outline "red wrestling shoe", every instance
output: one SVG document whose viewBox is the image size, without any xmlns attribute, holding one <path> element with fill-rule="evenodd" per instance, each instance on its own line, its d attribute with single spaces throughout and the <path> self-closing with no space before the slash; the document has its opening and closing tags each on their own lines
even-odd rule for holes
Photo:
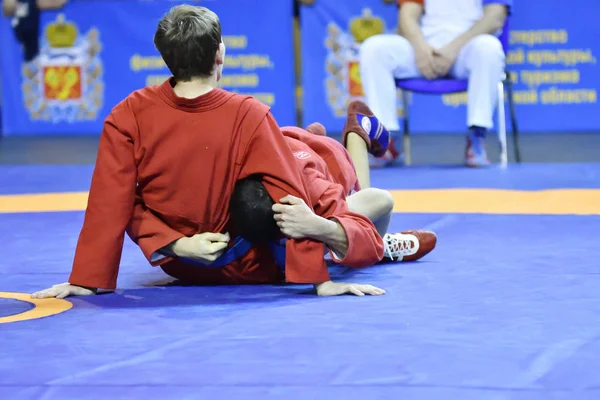
<svg viewBox="0 0 600 400">
<path fill-rule="evenodd" d="M 390 141 L 390 133 L 379 120 L 375 117 L 373 113 L 365 103 L 361 101 L 356 100 L 351 102 L 348 108 L 348 114 L 346 123 L 343 132 L 343 143 L 346 147 L 346 140 L 348 132 L 353 132 L 357 134 L 366 142 L 369 153 L 376 157 L 380 157 L 386 154 Z"/>
<path fill-rule="evenodd" d="M 421 259 L 435 248 L 437 240 L 437 236 L 434 232 L 422 230 L 411 230 L 400 233 L 386 234 L 383 238 L 385 249 L 383 262 L 402 261 L 415 261 Z"/>
<path fill-rule="evenodd" d="M 306 130 L 307 131 L 313 134 L 320 136 L 327 136 L 325 127 L 321 124 L 317 122 L 314 122 L 307 127 Z"/>
</svg>

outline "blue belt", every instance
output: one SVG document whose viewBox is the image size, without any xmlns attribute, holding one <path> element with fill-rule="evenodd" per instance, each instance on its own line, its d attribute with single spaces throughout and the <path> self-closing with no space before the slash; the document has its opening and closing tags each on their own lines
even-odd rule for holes
<svg viewBox="0 0 600 400">
<path fill-rule="evenodd" d="M 187 263 L 202 267 L 215 268 L 221 268 L 243 257 L 253 247 L 253 243 L 238 236 L 234 240 L 234 245 L 213 262 L 207 265 L 188 258 L 179 258 Z M 275 258 L 276 263 L 281 269 L 285 269 L 285 239 L 283 239 L 278 242 L 272 242 L 268 244 Z"/>
<path fill-rule="evenodd" d="M 186 262 L 192 264 L 203 267 L 216 268 L 220 268 L 225 266 L 244 256 L 251 249 L 253 245 L 252 243 L 246 240 L 241 237 L 236 237 L 234 240 L 234 245 L 214 261 L 208 265 L 200 263 L 196 261 L 189 259 L 185 258 L 181 258 L 181 260 Z"/>
<path fill-rule="evenodd" d="M 269 246 L 275 259 L 276 264 L 281 270 L 285 270 L 286 254 L 286 239 L 283 239 L 278 242 L 269 242 Z"/>
</svg>

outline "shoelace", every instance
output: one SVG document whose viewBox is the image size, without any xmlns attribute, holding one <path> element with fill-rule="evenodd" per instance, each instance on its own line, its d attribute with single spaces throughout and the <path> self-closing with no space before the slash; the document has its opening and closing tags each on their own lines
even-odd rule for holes
<svg viewBox="0 0 600 400">
<path fill-rule="evenodd" d="M 398 236 L 403 237 L 405 235 L 394 235 L 386 234 L 384 239 L 385 251 L 385 256 L 393 260 L 395 256 L 397 260 L 401 260 L 403 256 L 412 254 L 414 250 L 413 251 L 414 244 L 413 240 L 409 239 L 399 239 Z"/>
</svg>

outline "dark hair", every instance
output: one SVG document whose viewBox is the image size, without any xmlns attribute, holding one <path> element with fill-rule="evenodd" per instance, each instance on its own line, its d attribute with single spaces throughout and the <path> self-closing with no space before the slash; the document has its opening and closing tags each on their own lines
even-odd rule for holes
<svg viewBox="0 0 600 400">
<path fill-rule="evenodd" d="M 274 219 L 274 213 L 272 209 L 274 202 L 268 193 L 264 185 L 260 176 L 254 175 L 238 181 L 235 186 L 230 203 L 230 212 L 233 224 L 239 236 L 254 243 L 265 243 L 276 240 L 280 235 L 280 231 Z"/>
<path fill-rule="evenodd" d="M 165 63 L 177 81 L 189 81 L 195 78 L 208 76 L 212 74 L 215 63 L 215 58 L 221 42 L 221 26 L 218 16 L 207 8 L 199 6 L 181 5 L 172 8 L 160 21 L 154 37 L 154 43 Z"/>
</svg>

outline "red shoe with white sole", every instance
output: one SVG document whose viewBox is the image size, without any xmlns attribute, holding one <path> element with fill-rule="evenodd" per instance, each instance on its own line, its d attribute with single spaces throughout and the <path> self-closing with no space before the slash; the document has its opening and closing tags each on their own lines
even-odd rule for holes
<svg viewBox="0 0 600 400">
<path fill-rule="evenodd" d="M 383 240 L 385 248 L 384 257 L 382 262 L 403 262 L 419 260 L 428 254 L 435 248 L 437 241 L 437 237 L 434 232 L 422 230 L 410 230 L 399 233 L 389 233 L 383 236 Z"/>
</svg>

